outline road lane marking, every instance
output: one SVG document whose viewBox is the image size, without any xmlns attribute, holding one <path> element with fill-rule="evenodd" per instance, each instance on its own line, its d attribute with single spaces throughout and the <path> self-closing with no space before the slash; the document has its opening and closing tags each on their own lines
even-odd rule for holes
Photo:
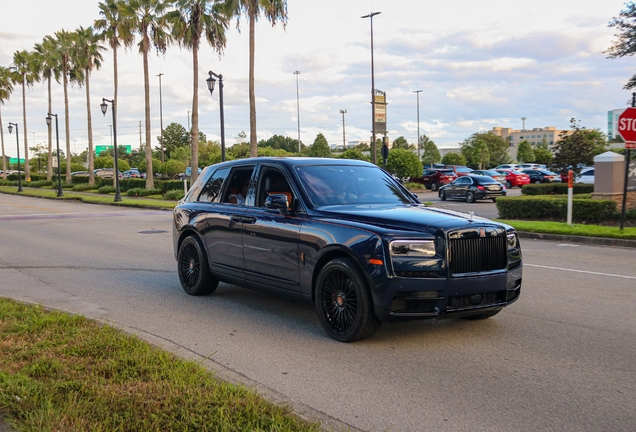
<svg viewBox="0 0 636 432">
<path fill-rule="evenodd" d="M 570 269 L 540 265 L 536 265 L 524 263 L 524 266 L 540 268 L 546 269 L 557 270 L 572 272 L 588 274 L 614 277 L 628 279 L 632 279 L 636 280 L 636 276 L 630 276 L 611 274 L 607 273 L 587 271 L 581 270 Z"/>
</svg>

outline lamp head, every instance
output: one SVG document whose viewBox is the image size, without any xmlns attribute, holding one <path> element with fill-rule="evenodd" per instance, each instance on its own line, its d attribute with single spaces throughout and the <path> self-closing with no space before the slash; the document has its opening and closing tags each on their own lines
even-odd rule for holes
<svg viewBox="0 0 636 432">
<path fill-rule="evenodd" d="M 211 95 L 212 95 L 215 87 L 216 79 L 215 80 L 212 76 L 212 74 L 210 71 L 209 78 L 206 80 L 208 89 L 209 90 Z"/>
<path fill-rule="evenodd" d="M 101 105 L 100 103 L 100 107 L 103 114 L 105 117 L 107 110 L 108 106 L 104 100 Z"/>
<path fill-rule="evenodd" d="M 51 117 L 49 114 L 46 118 L 46 123 L 49 127 L 51 124 Z"/>
<path fill-rule="evenodd" d="M 8 129 L 10 134 L 12 134 L 13 129 L 13 125 L 10 123 L 9 122 Z"/>
</svg>

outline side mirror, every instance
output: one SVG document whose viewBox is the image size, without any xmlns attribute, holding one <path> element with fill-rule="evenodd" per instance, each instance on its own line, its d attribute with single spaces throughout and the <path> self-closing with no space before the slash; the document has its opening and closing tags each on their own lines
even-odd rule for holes
<svg viewBox="0 0 636 432">
<path fill-rule="evenodd" d="M 287 195 L 283 194 L 272 194 L 267 197 L 265 201 L 265 207 L 268 209 L 278 209 L 281 214 L 286 215 L 288 214 L 289 203 Z"/>
</svg>

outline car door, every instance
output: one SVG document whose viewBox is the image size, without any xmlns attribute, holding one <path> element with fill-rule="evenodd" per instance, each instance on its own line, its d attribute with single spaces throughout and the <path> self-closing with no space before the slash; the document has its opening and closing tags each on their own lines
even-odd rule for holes
<svg viewBox="0 0 636 432">
<path fill-rule="evenodd" d="M 299 238 L 300 230 L 305 214 L 298 200 L 298 195 L 284 169 L 273 164 L 264 164 L 259 167 L 257 175 L 253 185 L 255 193 L 249 202 L 244 217 L 243 240 L 246 279 L 251 285 L 300 292 L 300 279 Z M 286 215 L 277 209 L 269 209 L 265 207 L 265 201 L 268 196 L 274 194 L 284 194 L 292 198 L 290 204 L 292 208 Z"/>
<path fill-rule="evenodd" d="M 454 181 L 454 186 L 452 192 L 454 197 L 464 197 L 468 188 L 471 183 L 471 179 L 467 176 L 463 176 Z"/>
</svg>

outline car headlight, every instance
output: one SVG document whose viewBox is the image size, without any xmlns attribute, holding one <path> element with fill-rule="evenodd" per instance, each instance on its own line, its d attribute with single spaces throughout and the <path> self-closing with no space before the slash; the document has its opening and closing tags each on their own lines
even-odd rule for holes
<svg viewBox="0 0 636 432">
<path fill-rule="evenodd" d="M 508 248 L 511 249 L 515 248 L 518 246 L 518 242 L 516 234 L 508 234 L 507 236 Z"/>
<path fill-rule="evenodd" d="M 431 257 L 435 256 L 435 242 L 432 240 L 420 241 L 398 240 L 390 242 L 390 252 L 392 256 L 426 257 Z"/>
</svg>

